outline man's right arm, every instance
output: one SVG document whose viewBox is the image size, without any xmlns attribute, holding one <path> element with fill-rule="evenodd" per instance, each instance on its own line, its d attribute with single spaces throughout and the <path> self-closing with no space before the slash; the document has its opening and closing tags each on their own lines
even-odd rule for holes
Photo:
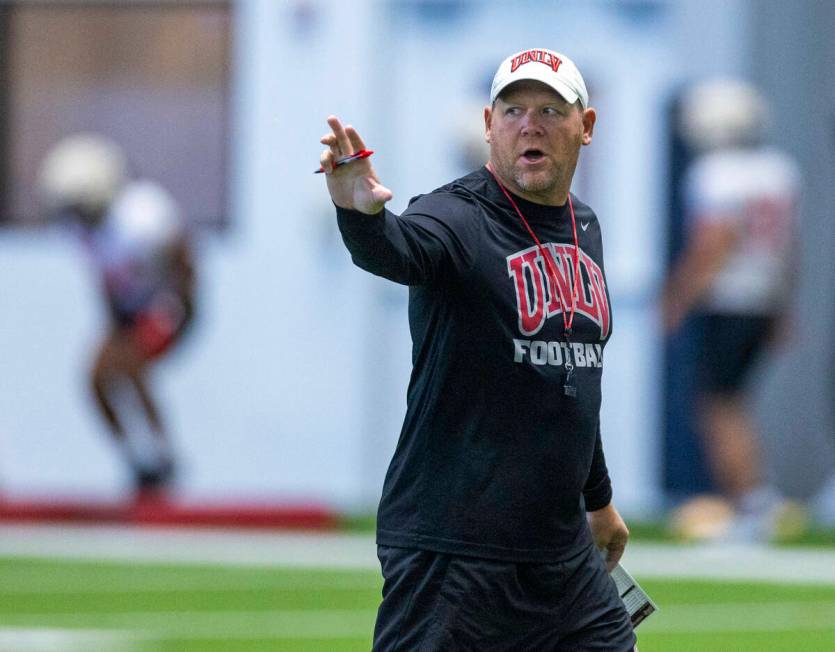
<svg viewBox="0 0 835 652">
<path fill-rule="evenodd" d="M 449 195 L 427 196 L 414 205 L 401 217 L 385 209 L 385 203 L 391 199 L 392 193 L 380 183 L 368 157 L 339 166 L 334 163 L 340 158 L 365 149 L 365 144 L 352 126 L 343 127 L 335 116 L 330 116 L 327 120 L 332 132 L 323 136 L 321 142 L 329 148 L 322 152 L 320 161 L 326 177 L 328 190 L 336 207 L 339 227 L 354 262 L 363 269 L 396 282 L 409 285 L 430 283 L 441 276 L 448 267 L 468 267 L 472 258 L 473 242 L 469 237 L 466 215 L 462 225 L 460 210 L 467 210 L 465 199 Z"/>
<path fill-rule="evenodd" d="M 474 220 L 469 219 L 469 205 L 460 197 L 442 194 L 425 196 L 416 201 L 401 217 L 385 209 L 373 216 L 337 207 L 337 221 L 344 242 L 357 266 L 374 274 L 405 285 L 420 285 L 433 283 L 448 273 L 465 270 L 471 265 L 477 246 Z"/>
<path fill-rule="evenodd" d="M 344 242 L 351 255 L 352 261 L 360 268 L 393 281 L 409 285 L 419 285 L 424 280 L 422 270 L 414 269 L 410 262 L 406 245 L 401 233 L 393 224 L 397 217 L 385 208 L 376 215 L 368 215 L 336 206 L 337 222 Z"/>
</svg>

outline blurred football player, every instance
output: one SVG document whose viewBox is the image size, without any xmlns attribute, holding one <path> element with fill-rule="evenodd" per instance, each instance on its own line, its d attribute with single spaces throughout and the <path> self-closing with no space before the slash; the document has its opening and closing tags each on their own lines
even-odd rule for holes
<svg viewBox="0 0 835 652">
<path fill-rule="evenodd" d="M 758 435 L 745 403 L 744 389 L 758 360 L 783 329 L 792 298 L 793 269 L 800 252 L 793 238 L 801 176 L 795 163 L 786 154 L 764 144 L 766 103 L 754 86 L 736 79 L 715 79 L 696 84 L 685 93 L 681 108 L 681 128 L 685 139 L 696 155 L 685 175 L 684 188 L 687 236 L 684 252 L 674 264 L 663 295 L 664 326 L 668 332 L 674 331 L 688 315 L 695 313 L 701 321 L 704 336 L 699 353 L 700 374 L 698 407 L 708 464 L 719 489 L 736 510 L 727 535 L 737 539 L 762 540 L 775 536 L 776 516 L 785 504 L 777 490 L 765 479 Z"/>
<path fill-rule="evenodd" d="M 164 188 L 150 180 L 130 180 L 126 156 L 117 144 L 97 134 L 76 134 L 56 144 L 45 157 L 39 173 L 38 188 L 43 205 L 49 216 L 69 224 L 78 232 L 100 281 L 109 316 L 106 332 L 95 353 L 89 376 L 96 404 L 116 444 L 130 467 L 139 495 L 155 494 L 171 483 L 176 465 L 171 442 L 148 378 L 149 370 L 181 337 L 193 319 L 195 274 L 187 229 L 176 202 Z"/>
</svg>

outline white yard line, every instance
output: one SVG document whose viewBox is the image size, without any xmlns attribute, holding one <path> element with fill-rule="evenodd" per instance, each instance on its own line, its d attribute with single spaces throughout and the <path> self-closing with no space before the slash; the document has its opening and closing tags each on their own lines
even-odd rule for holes
<svg viewBox="0 0 835 652">
<path fill-rule="evenodd" d="M 30 557 L 78 560 L 132 562 L 167 564 L 204 564 L 251 567 L 289 567 L 314 569 L 379 570 L 373 536 L 368 534 L 286 533 L 196 529 L 192 530 L 153 528 L 98 526 L 0 525 L 0 557 Z M 637 578 L 667 577 L 701 579 L 752 580 L 835 585 L 835 549 L 782 548 L 732 545 L 687 546 L 633 542 L 627 548 L 623 564 Z"/>
<path fill-rule="evenodd" d="M 129 652 L 137 649 L 133 640 L 129 637 L 116 632 L 103 632 L 95 630 L 74 630 L 39 627 L 32 629 L 0 627 L 0 652 L 89 652 L 93 650 L 100 652 Z"/>
</svg>

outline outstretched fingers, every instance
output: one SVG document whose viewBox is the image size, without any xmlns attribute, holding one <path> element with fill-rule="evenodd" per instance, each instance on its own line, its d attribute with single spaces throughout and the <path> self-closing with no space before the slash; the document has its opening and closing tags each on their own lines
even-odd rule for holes
<svg viewBox="0 0 835 652">
<path fill-rule="evenodd" d="M 346 134 L 353 149 L 353 152 L 358 152 L 367 149 L 362 139 L 356 130 L 350 125 L 346 125 L 345 130 Z"/>
<path fill-rule="evenodd" d="M 327 119 L 327 123 L 331 128 L 336 141 L 336 145 L 339 151 L 335 152 L 340 156 L 345 156 L 353 154 L 354 152 L 349 138 L 344 127 L 336 116 L 331 115 Z"/>
<path fill-rule="evenodd" d="M 329 174 L 333 172 L 334 167 L 335 157 L 333 153 L 330 149 L 327 149 L 322 151 L 320 155 L 320 165 L 323 171 Z"/>
<path fill-rule="evenodd" d="M 329 173 L 333 171 L 335 160 L 340 157 L 340 153 L 336 137 L 333 133 L 327 133 L 322 136 L 319 142 L 328 147 L 328 149 L 323 151 L 320 156 L 320 162 L 322 169 Z"/>
</svg>

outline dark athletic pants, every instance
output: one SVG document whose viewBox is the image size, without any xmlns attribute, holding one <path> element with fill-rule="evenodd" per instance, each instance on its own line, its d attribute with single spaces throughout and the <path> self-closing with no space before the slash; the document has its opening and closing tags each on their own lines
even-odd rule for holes
<svg viewBox="0 0 835 652">
<path fill-rule="evenodd" d="M 505 650 L 516 652 L 583 651 L 627 652 L 633 650 L 635 639 L 629 618 L 598 551 L 592 545 L 569 561 L 546 564 L 518 563 L 457 556 L 427 551 L 378 546 L 378 553 L 384 578 L 383 600 L 379 608 L 374 636 L 373 652 L 412 651 L 464 651 L 483 652 Z"/>
<path fill-rule="evenodd" d="M 700 317 L 702 330 L 699 353 L 699 373 L 700 389 L 707 393 L 731 397 L 742 390 L 754 366 L 758 362 L 772 335 L 776 322 L 774 317 L 702 313 Z"/>
</svg>

